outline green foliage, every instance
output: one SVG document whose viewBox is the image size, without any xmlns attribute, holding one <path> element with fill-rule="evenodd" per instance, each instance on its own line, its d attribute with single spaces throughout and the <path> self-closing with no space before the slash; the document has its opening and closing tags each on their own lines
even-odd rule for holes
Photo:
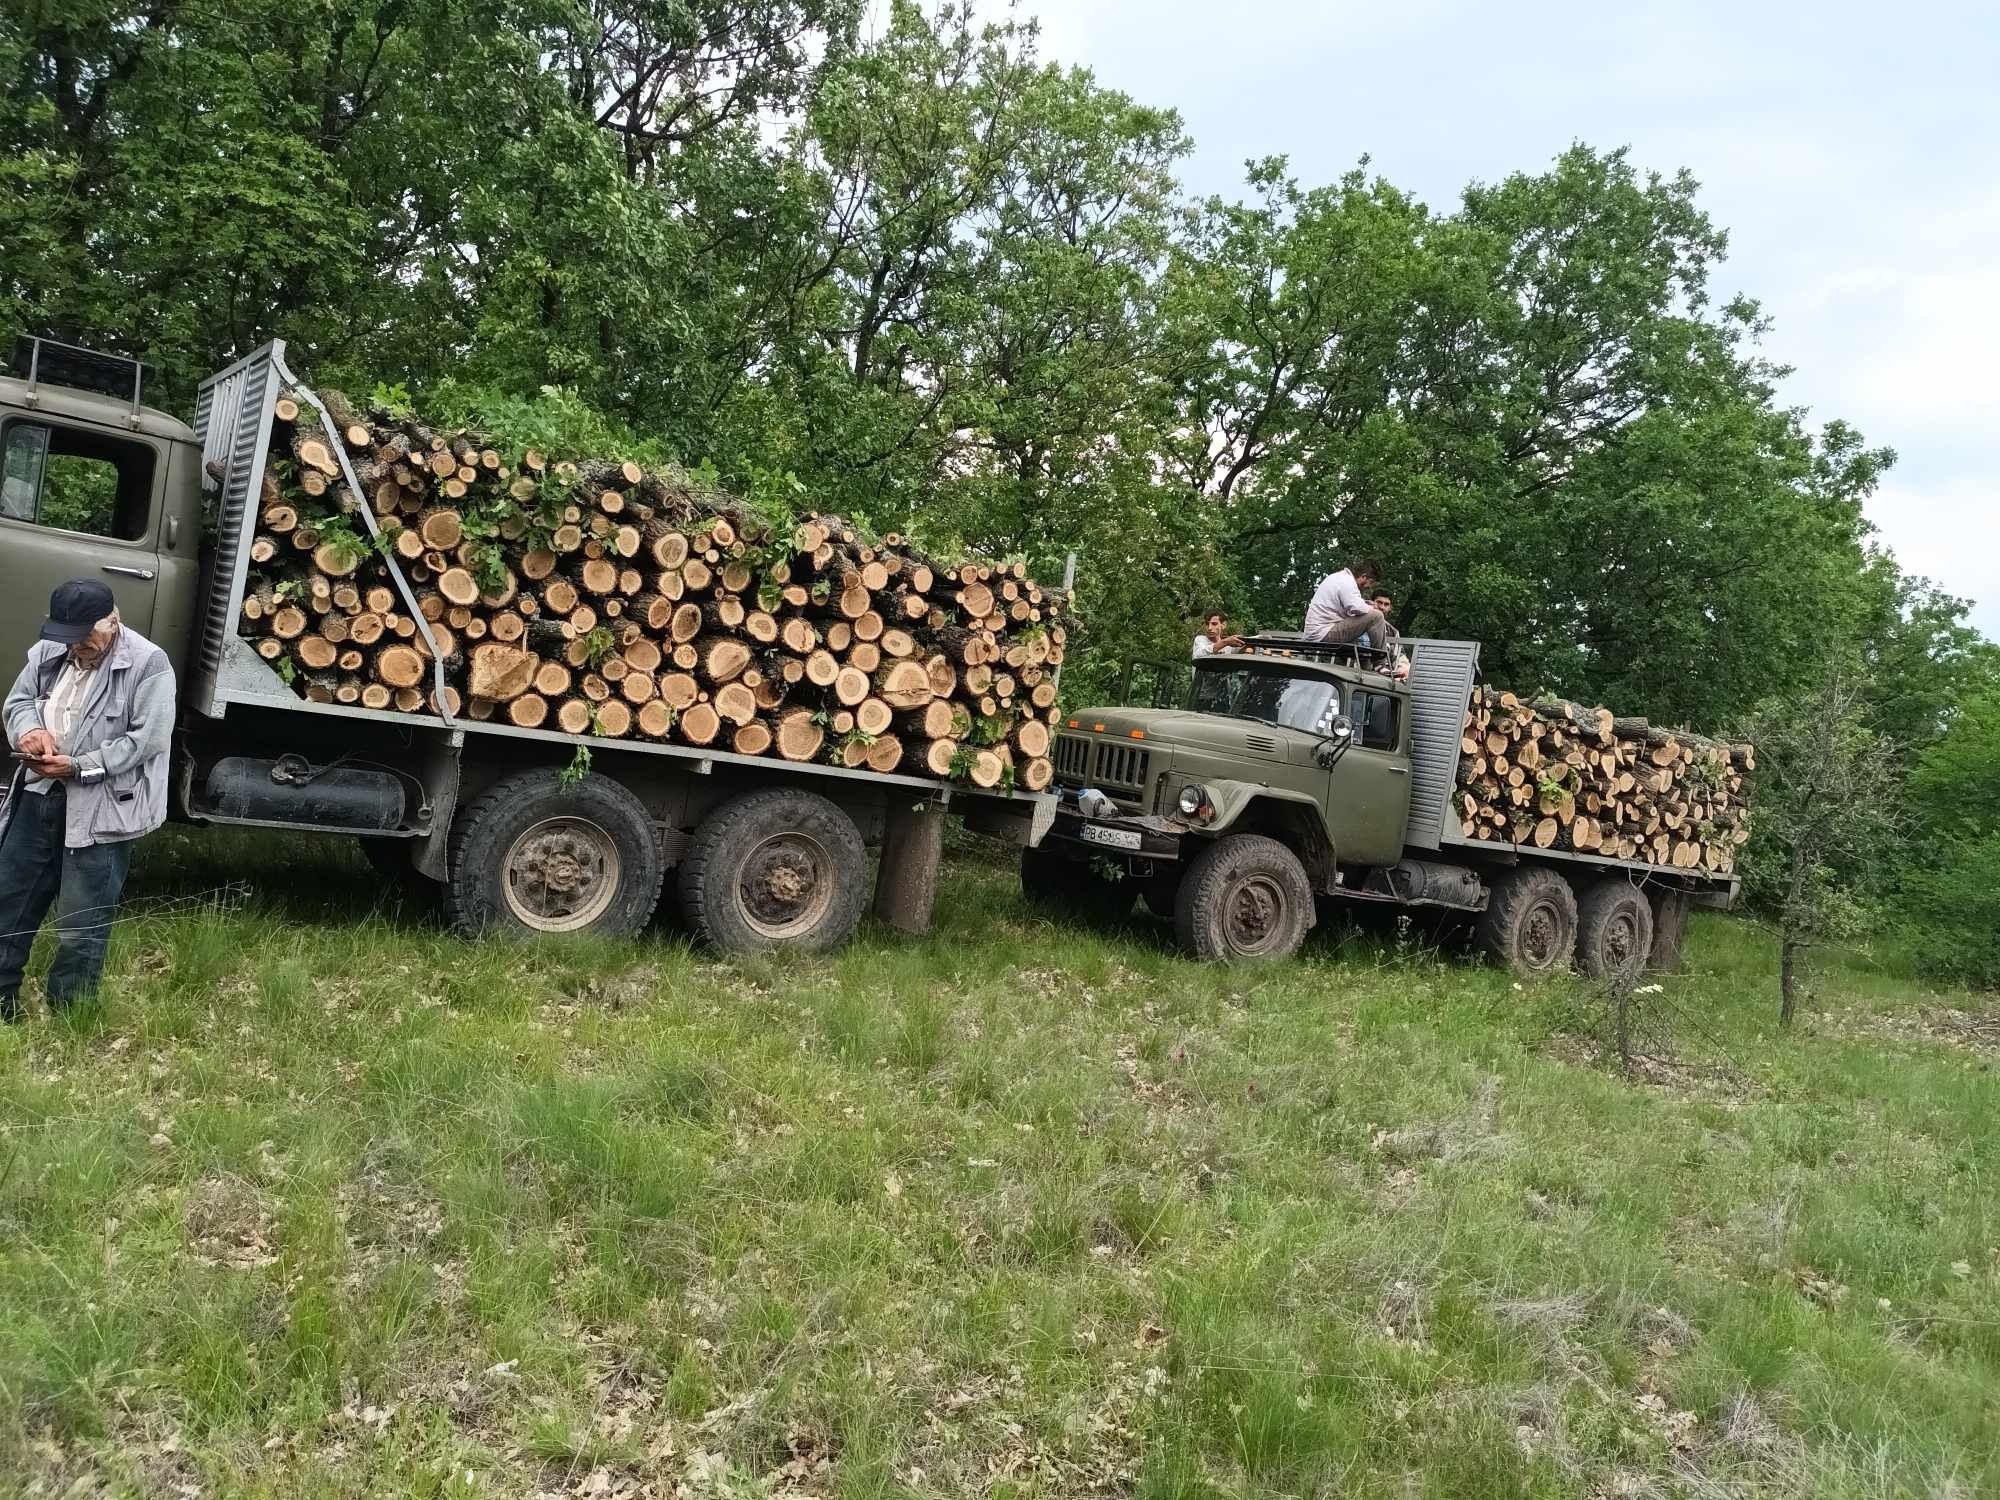
<svg viewBox="0 0 2000 1500">
<path fill-rule="evenodd" d="M 319 539 L 321 545 L 332 548 L 344 565 L 351 566 L 376 547 L 374 539 L 363 535 L 357 530 L 351 517 L 338 512 L 315 518 L 311 524 Z"/>
<path fill-rule="evenodd" d="M 1913 931 L 1913 952 L 1926 971 L 1948 980 L 2000 989 L 2000 833 L 2000 671 L 1994 671 L 1991 683 L 1958 706 L 1942 736 L 1920 756 L 1909 781 L 1910 799 L 1925 831 L 1904 875 L 1901 908 Z"/>
<path fill-rule="evenodd" d="M 974 718 L 970 733 L 967 738 L 972 745 L 983 747 L 1000 743 L 1006 739 L 1010 728 L 1010 722 L 1006 717 L 998 715 L 981 715 Z"/>
<path fill-rule="evenodd" d="M 615 638 L 609 626 L 597 625 L 582 638 L 583 649 L 586 661 L 594 670 L 615 650 Z"/>
<path fill-rule="evenodd" d="M 505 588 L 508 570 L 502 548 L 495 541 L 483 541 L 470 546 L 467 555 L 467 565 L 482 594 L 496 593 Z"/>
<path fill-rule="evenodd" d="M 407 420 L 415 411 L 408 388 L 400 381 L 389 385 L 379 381 L 372 386 L 369 402 L 370 408 L 382 412 L 394 421 Z"/>
<path fill-rule="evenodd" d="M 575 748 L 570 762 L 557 773 L 557 785 L 564 791 L 574 790 L 591 773 L 592 755 L 589 747 L 579 743 Z M 593 732 L 596 727 L 593 714 Z"/>
</svg>

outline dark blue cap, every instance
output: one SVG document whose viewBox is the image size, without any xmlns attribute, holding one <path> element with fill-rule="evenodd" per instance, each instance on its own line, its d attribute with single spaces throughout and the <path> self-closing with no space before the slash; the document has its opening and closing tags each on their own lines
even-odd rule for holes
<svg viewBox="0 0 2000 1500">
<path fill-rule="evenodd" d="M 115 608 L 115 599 L 109 587 L 94 579 L 72 579 L 59 585 L 51 594 L 48 613 L 40 632 L 42 639 L 73 645 L 87 638 L 98 622 L 111 614 Z"/>
</svg>

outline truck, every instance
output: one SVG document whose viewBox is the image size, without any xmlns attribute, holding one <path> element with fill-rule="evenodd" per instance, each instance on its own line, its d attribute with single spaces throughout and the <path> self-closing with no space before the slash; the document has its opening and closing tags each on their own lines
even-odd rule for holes
<svg viewBox="0 0 2000 1500">
<path fill-rule="evenodd" d="M 921 933 L 931 920 L 945 817 L 1027 848 L 1041 839 L 1054 817 L 1054 796 L 666 743 L 570 734 L 429 712 L 394 712 L 302 699 L 237 633 L 275 402 L 302 386 L 276 340 L 201 382 L 191 425 L 145 403 L 143 363 L 49 340 L 22 339 L 0 381 L 0 647 L 16 663 L 35 636 L 51 589 L 69 577 L 98 577 L 110 586 L 123 621 L 162 647 L 176 670 L 180 705 L 171 763 L 170 814 L 185 821 L 354 837 L 384 878 L 436 895 L 458 932 L 635 934 L 652 922 L 670 873 L 686 922 L 721 951 L 828 950 L 847 940 L 867 908 L 897 929 Z M 882 851 L 872 878 L 868 847 Z"/>
<path fill-rule="evenodd" d="M 1629 980 L 1647 967 L 1674 967 L 1689 906 L 1731 905 L 1739 887 L 1734 874 L 1468 837 L 1452 805 L 1468 705 L 1479 674 L 1479 645 L 1462 639 L 1404 639 L 1408 680 L 1384 674 L 1361 647 L 1317 645 L 1293 634 L 1248 637 L 1244 650 L 1196 659 L 1185 703 L 1081 709 L 1065 716 L 1053 748 L 1059 804 L 1048 836 L 1021 854 L 1021 881 L 1027 898 L 1052 908 L 1122 919 L 1138 901 L 1174 924 L 1182 948 L 1203 960 L 1278 957 L 1296 950 L 1327 903 L 1428 914 L 1471 926 L 1482 949 L 1524 975 L 1540 976 L 1574 965 L 1587 975 Z"/>
</svg>

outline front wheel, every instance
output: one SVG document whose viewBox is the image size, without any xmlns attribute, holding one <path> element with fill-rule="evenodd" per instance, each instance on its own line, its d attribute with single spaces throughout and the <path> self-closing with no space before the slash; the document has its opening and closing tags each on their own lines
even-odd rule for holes
<svg viewBox="0 0 2000 1500">
<path fill-rule="evenodd" d="M 771 788 L 742 795 L 713 810 L 697 830 L 678 877 L 683 915 L 708 944 L 726 953 L 753 953 L 782 949 L 825 953 L 844 944 L 858 925 L 869 894 L 867 855 L 861 836 L 849 816 L 824 796 L 792 788 Z"/>
<path fill-rule="evenodd" d="M 543 768 L 506 778 L 481 794 L 460 817 L 455 828 L 444 895 L 446 914 L 454 929 L 467 936 L 493 931 L 517 935 L 581 932 L 604 936 L 632 936 L 645 929 L 657 904 L 666 869 L 660 842 L 645 806 L 621 784 L 604 775 L 590 775 L 572 787 L 562 786 L 555 772 Z"/>
<path fill-rule="evenodd" d="M 1299 947 L 1315 919 L 1313 892 L 1302 863 L 1286 845 L 1263 835 L 1237 834 L 1216 841 L 1193 860 L 1180 884 L 1175 903 L 1175 926 L 1182 945 L 1198 959 L 1223 960 L 1288 956 Z"/>
</svg>

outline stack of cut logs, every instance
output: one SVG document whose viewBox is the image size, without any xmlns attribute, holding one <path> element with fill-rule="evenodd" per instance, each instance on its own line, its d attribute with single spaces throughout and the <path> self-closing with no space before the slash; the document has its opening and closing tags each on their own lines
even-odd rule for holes
<svg viewBox="0 0 2000 1500">
<path fill-rule="evenodd" d="M 504 450 L 471 432 L 433 430 L 400 412 L 358 410 L 336 392 L 323 393 L 333 432 L 299 391 L 277 400 L 238 631 L 307 700 L 413 713 L 439 708 L 431 642 L 444 668 L 443 708 L 454 716 L 576 734 L 653 741 L 1042 790 L 1053 777 L 1048 753 L 1071 601 L 1031 579 L 1020 562 L 940 562 L 895 535 L 871 539 L 836 517 L 814 516 L 776 528 L 682 473 L 651 472 L 630 461 L 559 461 L 534 450 Z M 335 446 L 343 445 L 361 492 L 348 486 Z M 360 507 L 371 508 L 383 537 L 371 538 Z M 391 569 L 408 584 L 414 614 Z"/>
<path fill-rule="evenodd" d="M 1746 776 L 1756 768 L 1753 746 L 1730 744 L 1560 700 L 1528 700 L 1483 686 L 1474 689 L 1464 723 L 1455 802 L 1465 837 L 1575 852 L 1717 874 L 1733 871 L 1737 850 L 1750 837 Z"/>
</svg>

